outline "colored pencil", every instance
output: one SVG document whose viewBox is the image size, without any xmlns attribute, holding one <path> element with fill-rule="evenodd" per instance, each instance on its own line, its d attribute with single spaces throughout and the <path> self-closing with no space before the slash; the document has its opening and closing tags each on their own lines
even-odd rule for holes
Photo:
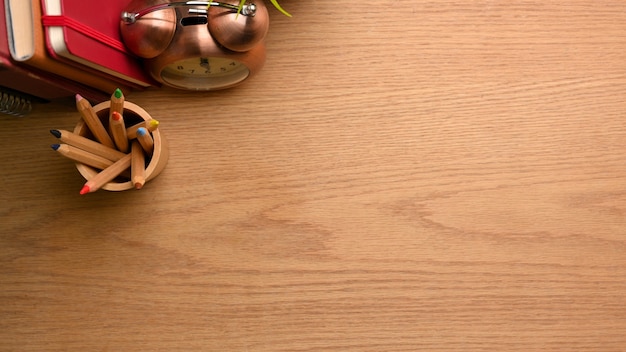
<svg viewBox="0 0 626 352">
<path fill-rule="evenodd" d="M 153 139 L 151 135 L 146 128 L 142 127 L 140 127 L 137 131 L 137 139 L 139 143 L 143 149 L 148 155 L 152 154 L 154 147 L 154 143 Z"/>
<path fill-rule="evenodd" d="M 131 145 L 131 181 L 136 189 L 141 189 L 145 183 L 145 157 L 144 152 L 141 146 L 137 140 L 134 140 Z"/>
<path fill-rule="evenodd" d="M 87 138 L 66 130 L 55 130 L 50 130 L 50 133 L 62 142 L 89 152 L 96 155 L 103 157 L 112 161 L 116 161 L 125 156 L 125 154 L 113 148 L 107 147 L 96 141 Z"/>
<path fill-rule="evenodd" d="M 137 131 L 140 127 L 144 127 L 145 128 L 149 131 L 151 132 L 157 129 L 159 125 L 159 121 L 158 121 L 154 119 L 149 119 L 151 120 L 144 121 L 132 126 L 127 128 L 127 131 L 126 129 L 128 139 L 133 139 L 137 137 Z"/>
<path fill-rule="evenodd" d="M 128 151 L 129 145 L 126 130 L 125 123 L 122 114 L 116 111 L 114 111 L 111 115 L 109 122 L 109 128 L 112 137 L 118 150 L 124 153 Z"/>
<path fill-rule="evenodd" d="M 125 98 L 122 91 L 118 88 L 117 88 L 112 95 L 110 101 L 109 115 L 109 119 L 111 119 L 113 113 L 116 112 L 122 115 L 123 115 Z"/>
<path fill-rule="evenodd" d="M 130 167 L 131 161 L 131 154 L 129 153 L 124 157 L 105 169 L 86 182 L 80 192 L 81 195 L 88 193 L 94 192 L 119 175 L 124 171 Z"/>
<path fill-rule="evenodd" d="M 96 139 L 101 143 L 112 148 L 116 148 L 113 142 L 101 121 L 98 117 L 90 103 L 84 98 L 80 94 L 76 94 L 76 106 L 83 119 Z"/>
<path fill-rule="evenodd" d="M 86 151 L 66 144 L 51 144 L 52 149 L 58 152 L 62 155 L 67 158 L 101 170 L 105 169 L 113 164 L 114 162 L 110 160 L 105 158 Z"/>
</svg>

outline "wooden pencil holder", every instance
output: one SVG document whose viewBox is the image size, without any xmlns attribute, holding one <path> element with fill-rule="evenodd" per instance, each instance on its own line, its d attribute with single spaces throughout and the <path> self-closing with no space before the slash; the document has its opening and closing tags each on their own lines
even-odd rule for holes
<svg viewBox="0 0 626 352">
<path fill-rule="evenodd" d="M 151 155 L 146 156 L 147 163 L 145 177 L 147 182 L 159 175 L 166 165 L 169 158 L 169 151 L 167 141 L 162 136 L 159 128 L 151 132 L 154 143 L 154 147 Z M 131 102 L 125 101 L 123 115 L 127 128 L 143 121 L 151 120 L 152 118 L 143 108 Z M 124 180 L 116 179 L 102 186 L 101 189 L 112 191 L 120 191 L 136 189 L 130 180 Z M 104 101 L 92 107 L 104 125 L 108 130 L 110 101 Z M 83 119 L 80 119 L 73 131 L 75 133 L 93 140 L 95 139 Z M 80 163 L 76 163 L 76 167 L 80 174 L 87 180 L 92 178 L 100 171 Z"/>
</svg>

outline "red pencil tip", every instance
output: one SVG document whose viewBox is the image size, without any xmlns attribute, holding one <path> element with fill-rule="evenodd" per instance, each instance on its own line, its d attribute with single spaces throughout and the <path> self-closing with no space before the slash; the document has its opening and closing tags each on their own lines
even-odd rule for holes
<svg viewBox="0 0 626 352">
<path fill-rule="evenodd" d="M 135 183 L 135 188 L 138 190 L 142 188 L 143 186 L 143 184 L 139 182 Z"/>
<path fill-rule="evenodd" d="M 119 112 L 116 111 L 112 113 L 112 116 L 113 120 L 117 121 L 121 120 L 122 116 Z"/>
<path fill-rule="evenodd" d="M 81 189 L 80 194 L 83 195 L 90 192 L 90 190 L 89 186 L 86 185 Z"/>
</svg>

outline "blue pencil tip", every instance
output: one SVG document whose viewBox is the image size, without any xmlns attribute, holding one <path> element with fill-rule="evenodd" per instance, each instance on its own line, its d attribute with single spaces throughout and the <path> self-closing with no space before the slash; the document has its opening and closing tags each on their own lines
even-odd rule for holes
<svg viewBox="0 0 626 352">
<path fill-rule="evenodd" d="M 51 146 L 53 150 L 56 150 L 54 151 L 58 150 L 59 146 L 60 148 L 60 144 L 52 144 Z"/>
</svg>

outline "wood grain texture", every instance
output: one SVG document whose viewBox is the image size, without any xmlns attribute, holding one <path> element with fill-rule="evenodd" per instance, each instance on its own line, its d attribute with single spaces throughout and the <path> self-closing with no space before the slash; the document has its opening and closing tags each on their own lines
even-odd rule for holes
<svg viewBox="0 0 626 352">
<path fill-rule="evenodd" d="M 622 1 L 473 1 L 388 1 L 371 6 L 352 0 L 341 1 L 280 1 L 293 19 L 272 11 L 267 63 L 259 75 L 236 89 L 212 93 L 187 93 L 164 89 L 130 94 L 127 98 L 154 115 L 171 147 L 167 169 L 138 192 L 77 194 L 84 181 L 70 163 L 49 150 L 51 128 L 71 129 L 79 116 L 72 104 L 41 104 L 28 119 L 0 118 L 0 351 L 623 351 L 626 346 L 626 4 Z"/>
</svg>

